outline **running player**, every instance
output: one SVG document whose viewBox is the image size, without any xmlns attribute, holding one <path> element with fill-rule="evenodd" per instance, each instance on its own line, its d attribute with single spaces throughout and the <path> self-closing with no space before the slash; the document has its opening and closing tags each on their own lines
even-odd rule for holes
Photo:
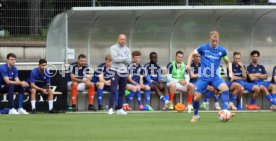
<svg viewBox="0 0 276 141">
<path fill-rule="evenodd" d="M 219 93 L 215 88 L 210 85 L 209 86 L 208 84 L 207 89 L 205 92 L 205 96 L 201 106 L 199 107 L 204 110 L 210 109 L 209 108 L 209 100 L 214 94 L 215 102 L 215 109 L 217 110 L 221 110 L 221 108 L 219 102 Z M 191 65 L 192 69 L 189 74 L 190 78 L 190 82 L 194 84 L 195 85 L 198 79 L 199 74 L 198 73 L 201 65 L 200 60 L 200 56 L 199 54 L 195 54 L 194 57 L 193 61 Z M 220 73 L 224 73 L 222 70 Z"/>
<path fill-rule="evenodd" d="M 212 85 L 215 89 L 217 89 L 222 92 L 221 95 L 222 106 L 222 110 L 228 110 L 229 90 L 228 86 L 226 84 L 222 79 L 223 78 L 219 77 L 218 70 L 220 65 L 221 57 L 224 60 L 228 68 L 230 68 L 230 72 L 232 72 L 231 68 L 230 67 L 229 58 L 228 58 L 226 49 L 223 46 L 219 45 L 219 33 L 216 31 L 215 31 L 210 32 L 209 40 L 210 38 L 210 43 L 206 43 L 202 44 L 189 55 L 187 66 L 187 70 L 191 70 L 191 65 L 192 59 L 195 54 L 200 54 L 201 56 L 201 72 L 196 84 L 195 93 L 193 104 L 194 110 L 194 115 L 192 119 L 191 118 L 191 122 L 197 122 L 199 119 L 198 110 L 200 106 L 200 100 L 201 96 L 205 91 L 208 86 L 208 85 Z M 232 76 L 230 73 L 230 77 Z"/>
</svg>

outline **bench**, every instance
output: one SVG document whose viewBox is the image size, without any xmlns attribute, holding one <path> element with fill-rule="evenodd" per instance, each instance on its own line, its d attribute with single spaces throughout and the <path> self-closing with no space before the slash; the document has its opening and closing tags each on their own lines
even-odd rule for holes
<svg viewBox="0 0 276 141">
<path fill-rule="evenodd" d="M 57 100 L 57 96 L 62 95 L 62 92 L 56 91 L 54 90 L 56 90 L 56 86 L 51 86 L 51 88 L 53 91 L 54 98 L 53 101 L 55 102 Z M 3 97 L 1 101 L 2 102 L 8 102 L 7 97 L 8 93 L 4 93 L 0 95 L 3 95 Z M 42 95 L 39 91 L 37 94 L 39 95 L 39 99 L 38 102 L 44 102 Z M 24 99 L 23 102 L 27 102 L 29 99 L 29 97 L 30 93 L 26 92 L 23 94 L 28 97 L 26 98 L 28 99 Z M 17 94 L 18 96 L 18 92 L 15 92 L 14 95 L 14 100 L 16 97 Z"/>
<path fill-rule="evenodd" d="M 87 110 L 88 103 L 87 96 L 88 92 L 86 91 L 78 91 L 77 104 L 78 109 L 81 110 Z M 155 97 L 155 93 L 153 90 L 151 93 L 151 102 L 150 102 L 152 107 L 157 110 L 161 110 L 162 108 L 162 104 L 160 100 L 156 95 Z M 183 101 L 183 96 L 184 94 L 185 93 L 176 91 L 175 94 L 175 102 L 173 103 L 178 103 L 178 102 L 182 103 Z M 108 97 L 105 99 L 103 98 L 103 106 L 108 105 L 108 100 L 110 92 L 106 91 L 103 92 L 103 97 Z M 137 110 L 138 108 L 137 104 L 136 97 L 131 101 L 130 106 L 130 107 Z M 94 104 L 96 107 L 98 102 L 97 99 L 97 94 L 95 91 L 94 100 Z M 69 105 L 71 104 L 71 100 L 70 91 L 68 91 L 68 101 Z M 144 92 L 145 91 L 141 91 L 142 99 L 144 103 L 144 96 L 143 98 Z M 177 98 L 177 97 L 179 97 L 178 101 Z"/>
</svg>

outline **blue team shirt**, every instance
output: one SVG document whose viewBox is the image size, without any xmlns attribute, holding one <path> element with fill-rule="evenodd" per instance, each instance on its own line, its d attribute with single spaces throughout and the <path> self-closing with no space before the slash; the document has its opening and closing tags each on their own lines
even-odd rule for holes
<svg viewBox="0 0 276 141">
<path fill-rule="evenodd" d="M 10 68 L 9 68 L 7 63 L 0 66 L 0 78 L 1 76 L 0 81 L 0 85 L 2 85 L 6 84 L 4 80 L 4 77 L 8 77 L 10 79 L 8 80 L 14 81 L 16 77 L 17 79 L 18 75 L 18 71 L 16 67 L 14 66 L 13 66 Z"/>
<path fill-rule="evenodd" d="M 128 67 L 129 73 L 132 77 L 132 80 L 139 84 L 140 82 L 140 76 L 143 75 L 143 69 L 141 65 L 142 64 L 137 64 L 139 65 L 135 66 L 134 63 L 131 63 Z"/>
<path fill-rule="evenodd" d="M 151 84 L 151 81 L 153 81 L 157 82 L 161 80 L 162 80 L 162 73 L 161 68 L 158 64 L 154 64 L 148 63 L 147 64 L 146 63 L 144 67 L 145 71 L 145 76 L 146 74 L 145 82 L 148 82 L 146 83 Z"/>
<path fill-rule="evenodd" d="M 227 56 L 227 51 L 223 46 L 219 45 L 215 48 L 212 48 L 210 45 L 210 43 L 204 43 L 206 44 L 201 44 L 196 50 L 201 56 L 201 74 L 202 75 L 198 76 L 206 79 L 213 78 L 219 75 L 217 73 L 217 69 L 218 70 L 220 66 L 220 62 L 222 57 Z M 213 65 L 214 70 L 210 71 L 211 67 L 212 63 Z M 206 76 L 204 73 L 202 72 L 206 72 Z M 213 76 L 210 74 L 214 74 Z"/>
<path fill-rule="evenodd" d="M 248 74 L 252 74 L 256 73 L 267 74 L 267 73 L 263 65 L 256 64 L 258 65 L 256 67 L 251 64 L 247 67 L 247 70 Z M 260 82 L 265 80 L 257 79 L 259 80 L 251 81 L 255 83 L 256 82 Z"/>
<path fill-rule="evenodd" d="M 87 64 L 79 68 L 78 69 L 78 64 L 79 63 L 75 62 L 71 64 L 69 68 L 70 69 L 70 73 L 69 73 L 67 81 L 71 81 L 71 79 L 70 74 L 74 74 L 76 78 L 80 79 L 84 79 L 83 78 L 85 74 L 89 74 L 89 70 L 90 71 L 88 66 Z"/>
<path fill-rule="evenodd" d="M 105 63 L 103 63 L 99 65 L 95 71 L 93 76 L 92 78 L 92 82 L 97 83 L 95 82 L 99 82 L 99 78 L 98 75 L 103 74 L 103 78 L 106 80 L 110 80 L 112 77 L 112 71 L 108 69 L 107 68 Z"/>
<path fill-rule="evenodd" d="M 235 65 L 233 61 L 232 65 L 232 69 L 233 75 L 237 77 L 242 77 L 240 78 L 244 77 L 242 75 L 242 67 L 239 65 Z M 229 71 L 227 68 L 227 75 L 229 78 Z M 234 80 L 237 81 L 246 81 L 242 79 L 243 80 Z"/>
<path fill-rule="evenodd" d="M 272 77 L 271 83 L 275 83 L 274 78 L 276 75 L 276 66 L 274 66 L 273 70 L 272 74 L 273 72 Z"/>
<path fill-rule="evenodd" d="M 38 86 L 41 87 L 51 83 L 51 79 L 48 71 L 46 69 L 44 73 L 42 73 L 40 72 L 38 67 L 36 68 L 34 68 L 31 72 L 31 74 L 28 80 L 28 83 L 33 83 Z"/>
<path fill-rule="evenodd" d="M 192 74 L 198 74 L 199 72 L 199 67 L 201 67 L 201 63 L 198 63 L 198 66 L 193 62 L 191 65 L 192 70 L 190 70 L 194 73 Z M 190 81 L 192 83 L 196 82 L 197 80 L 197 78 L 191 78 Z"/>
</svg>

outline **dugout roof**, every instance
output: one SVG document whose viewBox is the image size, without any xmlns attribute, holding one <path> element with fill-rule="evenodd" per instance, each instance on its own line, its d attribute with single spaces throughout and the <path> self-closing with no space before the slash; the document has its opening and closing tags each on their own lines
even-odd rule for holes
<svg viewBox="0 0 276 141">
<path fill-rule="evenodd" d="M 185 59 L 187 58 L 187 54 L 198 46 L 201 42 L 208 42 L 208 35 L 211 30 L 218 30 L 221 36 L 221 44 L 227 48 L 231 59 L 233 51 L 238 51 L 242 52 L 242 61 L 246 64 L 250 62 L 249 51 L 256 49 L 261 52 L 261 63 L 264 64 L 270 74 L 273 67 L 276 63 L 275 55 L 276 49 L 276 6 L 173 6 L 159 7 L 74 7 L 68 11 L 58 15 L 53 19 L 49 28 L 47 39 L 46 56 L 47 60 L 57 62 L 63 61 L 69 63 L 75 60 L 80 53 L 86 54 L 90 65 L 94 67 L 105 61 L 103 56 L 109 52 L 109 47 L 116 43 L 117 35 L 122 32 L 127 34 L 128 40 L 128 45 L 132 50 L 140 50 L 142 53 L 142 64 L 148 62 L 150 51 L 156 51 L 159 55 L 158 63 L 165 67 L 169 60 L 173 59 L 176 51 L 181 50 L 185 52 Z"/>
</svg>

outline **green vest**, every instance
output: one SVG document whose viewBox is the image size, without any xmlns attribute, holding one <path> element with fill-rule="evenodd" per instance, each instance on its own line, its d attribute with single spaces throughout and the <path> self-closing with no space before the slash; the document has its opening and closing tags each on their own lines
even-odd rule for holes
<svg viewBox="0 0 276 141">
<path fill-rule="evenodd" d="M 180 68 L 176 68 L 176 62 L 174 61 L 170 62 L 172 63 L 172 78 L 179 80 L 181 80 L 185 79 L 185 72 L 184 74 L 185 70 L 185 66 L 184 62 L 181 63 Z"/>
</svg>

